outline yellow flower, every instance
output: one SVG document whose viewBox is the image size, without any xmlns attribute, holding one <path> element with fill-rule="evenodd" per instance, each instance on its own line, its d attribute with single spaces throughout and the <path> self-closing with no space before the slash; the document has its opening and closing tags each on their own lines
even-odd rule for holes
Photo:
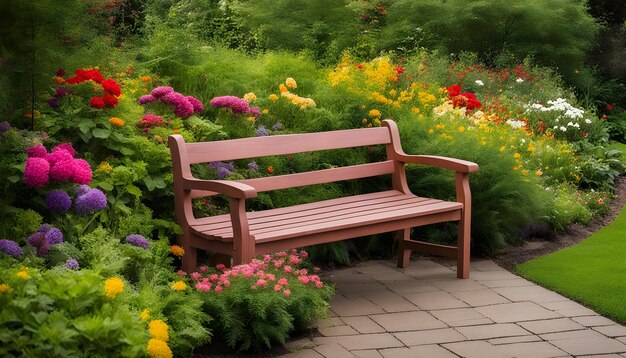
<svg viewBox="0 0 626 358">
<path fill-rule="evenodd" d="M 140 315 L 141 321 L 144 322 L 150 318 L 150 315 L 149 310 L 145 309 L 140 313 Z"/>
<path fill-rule="evenodd" d="M 500 152 L 504 152 L 506 150 L 506 146 L 501 146 L 499 149 Z"/>
<path fill-rule="evenodd" d="M 156 339 L 150 339 L 148 343 L 147 348 L 148 355 L 152 358 L 172 358 L 173 354 L 171 350 L 167 344 L 163 341 Z"/>
<path fill-rule="evenodd" d="M 515 153 L 514 156 L 515 159 L 519 159 L 521 156 L 521 154 L 519 153 Z"/>
<path fill-rule="evenodd" d="M 380 118 L 382 115 L 380 111 L 376 109 L 373 109 L 369 111 L 369 116 L 373 118 Z"/>
<path fill-rule="evenodd" d="M 522 175 L 526 176 L 528 174 L 528 170 L 525 169 L 521 171 Z"/>
<path fill-rule="evenodd" d="M 293 88 L 297 88 L 297 84 L 295 80 L 291 77 L 286 79 L 285 83 L 287 87 L 293 89 Z"/>
<path fill-rule="evenodd" d="M 122 280 L 117 277 L 113 277 L 108 279 L 105 281 L 105 293 L 106 297 L 113 299 L 114 298 L 119 294 L 123 292 L 124 290 L 124 284 Z"/>
<path fill-rule="evenodd" d="M 277 99 L 278 100 L 279 97 L 275 94 L 271 94 L 269 97 L 269 99 L 273 101 L 274 103 Z"/>
<path fill-rule="evenodd" d="M 181 281 L 176 281 L 171 284 L 172 289 L 173 289 L 177 291 L 182 291 L 186 289 L 187 289 L 187 285 L 185 282 Z"/>
<path fill-rule="evenodd" d="M 363 118 L 362 121 L 363 124 L 367 123 L 368 120 L 365 118 Z"/>
<path fill-rule="evenodd" d="M 263 114 L 267 115 L 269 112 L 269 110 L 267 109 L 263 109 L 262 114 Z"/>
<path fill-rule="evenodd" d="M 4 283 L 2 284 L 0 284 L 0 293 L 9 293 L 11 292 L 11 288 L 8 284 Z"/>
<path fill-rule="evenodd" d="M 172 245 L 170 249 L 170 250 L 173 255 L 182 257 L 185 253 L 184 249 L 181 246 L 177 245 Z"/>
<path fill-rule="evenodd" d="M 530 143 L 527 149 L 527 151 L 531 152 L 535 151 L 536 148 L 535 147 L 533 144 L 534 143 Z"/>
<path fill-rule="evenodd" d="M 257 119 L 253 116 L 249 116 L 251 117 L 246 117 L 246 121 L 247 120 L 251 122 L 255 122 L 256 120 Z"/>
<path fill-rule="evenodd" d="M 109 119 L 109 123 L 114 126 L 116 127 L 120 127 L 124 125 L 125 123 L 123 119 L 116 117 L 112 117 Z"/>
<path fill-rule="evenodd" d="M 382 122 L 381 123 L 380 119 L 376 118 L 374 120 L 373 118 L 373 123 L 377 126 L 381 126 Z"/>
<path fill-rule="evenodd" d="M 109 163 L 105 161 L 106 162 L 101 162 L 97 169 L 98 170 L 108 173 L 110 173 L 111 172 L 113 168 L 112 167 Z"/>
<path fill-rule="evenodd" d="M 27 271 L 27 268 L 25 268 L 16 273 L 17 277 L 25 280 L 30 279 L 30 276 Z"/>
<path fill-rule="evenodd" d="M 428 134 L 433 134 L 434 132 L 434 131 L 432 128 L 428 130 Z"/>
<path fill-rule="evenodd" d="M 249 102 L 253 101 L 257 99 L 257 97 L 254 93 L 250 92 L 251 93 L 246 93 L 242 98 L 248 102 Z"/>
<path fill-rule="evenodd" d="M 438 124 L 434 127 L 438 130 L 441 130 L 445 128 L 445 125 L 441 124 Z"/>
<path fill-rule="evenodd" d="M 283 84 L 280 84 L 279 86 L 279 90 L 281 93 L 288 92 L 288 91 L 287 87 Z"/>
<path fill-rule="evenodd" d="M 460 126 L 458 129 L 458 132 L 463 133 L 465 131 L 465 127 L 464 126 Z"/>
<path fill-rule="evenodd" d="M 395 97 L 397 93 L 397 91 L 393 89 L 389 91 L 389 95 L 393 97 Z"/>
<path fill-rule="evenodd" d="M 416 107 L 412 107 L 411 110 L 412 112 L 416 113 L 420 113 L 420 109 Z"/>
<path fill-rule="evenodd" d="M 159 340 L 166 342 L 169 340 L 169 336 L 168 332 L 169 328 L 167 324 L 161 320 L 154 320 L 149 323 L 149 332 L 152 337 Z"/>
</svg>

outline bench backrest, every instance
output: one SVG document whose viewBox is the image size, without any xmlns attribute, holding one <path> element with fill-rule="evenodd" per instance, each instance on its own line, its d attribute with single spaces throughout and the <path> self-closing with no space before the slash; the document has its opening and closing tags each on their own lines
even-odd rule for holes
<svg viewBox="0 0 626 358">
<path fill-rule="evenodd" d="M 185 143 L 181 135 L 170 135 L 169 144 L 172 155 L 174 170 L 174 181 L 180 175 L 191 178 L 190 164 L 195 164 L 219 161 L 225 161 L 326 150 L 378 145 L 392 145 L 392 136 L 388 127 L 357 129 L 312 133 L 269 136 L 197 143 Z M 384 161 L 308 172 L 241 180 L 237 181 L 253 186 L 260 192 L 309 185 L 369 177 L 394 173 L 395 168 L 393 159 Z M 191 192 L 192 197 L 210 196 L 217 193 L 195 190 Z"/>
</svg>

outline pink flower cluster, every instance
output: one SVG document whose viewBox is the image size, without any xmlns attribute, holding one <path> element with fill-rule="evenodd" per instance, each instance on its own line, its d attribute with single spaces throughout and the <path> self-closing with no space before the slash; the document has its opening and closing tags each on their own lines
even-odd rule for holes
<svg viewBox="0 0 626 358">
<path fill-rule="evenodd" d="M 161 126 L 165 123 L 163 117 L 157 115 L 151 114 L 146 114 L 141 118 L 140 122 L 137 123 L 137 126 L 141 128 L 149 128 Z"/>
<path fill-rule="evenodd" d="M 83 159 L 74 158 L 76 152 L 70 143 L 64 143 L 57 146 L 49 153 L 41 143 L 29 148 L 25 151 L 28 156 L 25 167 L 24 174 L 24 180 L 27 186 L 35 188 L 43 187 L 48 184 L 50 180 L 57 181 L 70 181 L 76 184 L 90 184 L 92 177 L 92 172 L 89 163 Z"/>
<path fill-rule="evenodd" d="M 161 86 L 153 89 L 150 94 L 140 97 L 139 102 L 142 105 L 158 101 L 174 107 L 173 114 L 181 118 L 187 118 L 194 114 L 204 111 L 203 103 L 193 96 L 185 96 L 181 93 L 175 92 L 173 88 L 168 86 Z"/>
<path fill-rule="evenodd" d="M 233 96 L 219 96 L 221 97 L 216 97 L 211 100 L 210 105 L 214 108 L 229 108 L 233 113 L 242 114 L 248 114 L 254 116 L 256 119 L 260 114 L 260 109 L 257 107 L 250 107 L 248 102 L 246 100 Z"/>
<path fill-rule="evenodd" d="M 249 279 L 252 289 L 270 289 L 276 292 L 281 292 L 285 296 L 291 296 L 290 282 L 289 278 L 303 285 L 312 285 L 318 288 L 323 288 L 324 284 L 318 275 L 309 275 L 308 270 L 297 266 L 285 265 L 287 259 L 294 265 L 300 265 L 309 254 L 303 250 L 299 252 L 294 249 L 288 253 L 284 251 L 264 255 L 262 259 L 254 259 L 248 264 L 239 265 L 229 269 L 222 265 L 216 265 L 217 273 L 210 273 L 208 266 L 201 266 L 198 271 L 194 272 L 189 275 L 195 284 L 195 288 L 200 291 L 208 292 L 212 289 L 218 293 L 231 286 L 231 280 L 239 277 Z M 185 276 L 185 272 L 181 270 L 178 275 Z M 320 272 L 319 268 L 315 267 L 313 271 Z"/>
</svg>

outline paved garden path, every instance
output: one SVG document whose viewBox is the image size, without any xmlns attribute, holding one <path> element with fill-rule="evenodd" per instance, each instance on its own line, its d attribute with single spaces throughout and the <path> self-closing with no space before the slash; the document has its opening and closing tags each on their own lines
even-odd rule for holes
<svg viewBox="0 0 626 358">
<path fill-rule="evenodd" d="M 282 357 L 425 357 L 429 358 L 446 357 L 580 357 L 593 356 L 626 358 L 626 328 L 565 297 L 536 285 L 501 268 L 491 261 L 473 261 L 469 280 L 456 280 L 454 268 L 420 258 L 405 269 L 397 269 L 392 261 L 370 261 L 351 268 L 332 271 L 332 281 L 336 283 L 337 293 L 332 299 L 329 319 L 318 321 L 317 326 L 322 336 L 290 342 L 286 346 L 293 352 Z"/>
</svg>

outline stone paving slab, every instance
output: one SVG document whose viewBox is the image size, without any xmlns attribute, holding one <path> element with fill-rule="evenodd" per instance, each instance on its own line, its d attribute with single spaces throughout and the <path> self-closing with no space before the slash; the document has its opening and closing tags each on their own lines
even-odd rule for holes
<svg viewBox="0 0 626 358">
<path fill-rule="evenodd" d="M 320 336 L 292 341 L 284 346 L 293 352 L 283 356 L 293 358 L 329 358 L 356 357 L 371 358 L 426 357 L 430 358 L 473 357 L 533 357 L 626 357 L 626 328 L 586 307 L 510 273 L 489 260 L 471 262 L 470 279 L 457 280 L 454 265 L 420 258 L 404 269 L 396 268 L 395 261 L 385 260 L 365 262 L 351 268 L 337 270 L 331 273 L 331 281 L 336 284 L 336 293 L 331 302 L 328 319 L 316 321 L 316 326 Z"/>
</svg>

